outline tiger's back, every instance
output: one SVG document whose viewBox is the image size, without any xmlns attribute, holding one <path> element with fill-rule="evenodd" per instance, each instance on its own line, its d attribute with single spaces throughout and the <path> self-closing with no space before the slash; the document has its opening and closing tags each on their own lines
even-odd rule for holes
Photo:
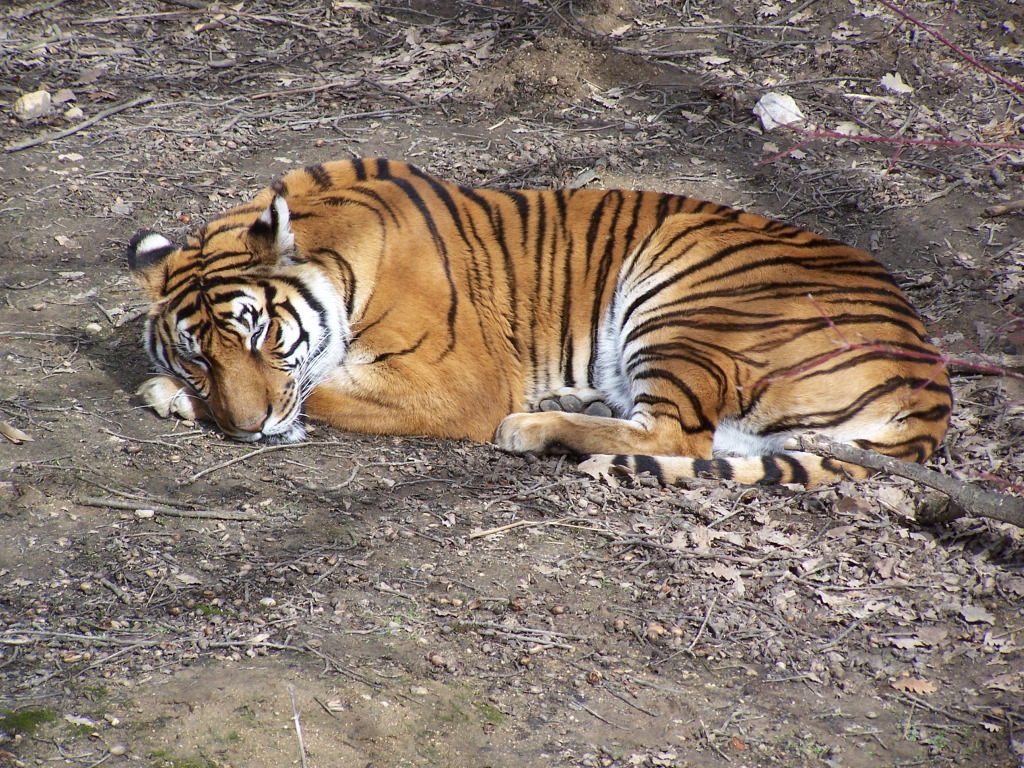
<svg viewBox="0 0 1024 768">
<path fill-rule="evenodd" d="M 945 372 L 918 319 L 883 267 L 870 255 L 784 224 L 696 199 L 658 193 L 601 190 L 503 191 L 457 187 L 401 163 L 356 160 L 313 166 L 291 173 L 244 206 L 213 222 L 182 250 L 150 233 L 139 237 L 128 258 L 154 302 L 146 347 L 167 378 L 187 385 L 188 404 L 211 415 L 232 437 L 299 436 L 300 413 L 353 431 L 492 439 L 507 450 L 611 455 L 605 463 L 652 469 L 668 482 L 698 473 L 757 480 L 821 482 L 843 469 L 808 456 L 778 453 L 787 439 L 810 429 L 918 462 L 934 451 L 946 428 L 951 401 Z M 219 354 L 202 372 L 175 360 L 183 328 L 195 356 Z M 606 403 L 614 417 L 543 409 L 553 402 Z M 755 454 L 753 459 L 712 460 L 712 450 Z M 305 323 L 317 343 L 298 344 Z M 152 394 L 166 399 L 173 383 Z"/>
</svg>

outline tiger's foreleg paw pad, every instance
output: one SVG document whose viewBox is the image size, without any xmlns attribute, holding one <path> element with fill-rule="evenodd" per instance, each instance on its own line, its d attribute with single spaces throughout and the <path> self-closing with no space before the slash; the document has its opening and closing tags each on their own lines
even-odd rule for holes
<svg viewBox="0 0 1024 768">
<path fill-rule="evenodd" d="M 533 404 L 533 410 L 543 412 L 582 413 L 591 416 L 606 418 L 610 418 L 615 415 L 611 407 L 607 404 L 603 393 L 593 389 L 567 389 L 549 393 L 539 398 L 537 402 Z"/>
<path fill-rule="evenodd" d="M 169 418 L 173 416 L 186 420 L 208 419 L 205 403 L 182 382 L 174 378 L 166 376 L 158 376 L 149 379 L 140 386 L 135 393 L 142 398 L 145 405 L 151 408 L 162 418 Z"/>
</svg>

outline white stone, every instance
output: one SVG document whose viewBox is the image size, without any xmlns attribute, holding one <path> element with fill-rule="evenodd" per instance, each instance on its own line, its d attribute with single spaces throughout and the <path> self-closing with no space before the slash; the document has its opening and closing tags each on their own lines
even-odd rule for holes
<svg viewBox="0 0 1024 768">
<path fill-rule="evenodd" d="M 29 121 L 45 115 L 49 113 L 51 109 L 51 94 L 46 91 L 38 91 L 23 95 L 16 101 L 13 107 L 13 111 L 18 118 L 23 121 Z"/>
<path fill-rule="evenodd" d="M 775 92 L 768 92 L 757 103 L 753 109 L 754 114 L 760 118 L 765 131 L 770 131 L 779 126 L 791 126 L 796 127 L 801 125 L 807 120 L 793 98 L 786 94 Z"/>
<path fill-rule="evenodd" d="M 63 115 L 65 119 L 73 121 L 81 120 L 84 116 L 84 111 L 80 108 L 75 106 L 68 109 Z"/>
</svg>

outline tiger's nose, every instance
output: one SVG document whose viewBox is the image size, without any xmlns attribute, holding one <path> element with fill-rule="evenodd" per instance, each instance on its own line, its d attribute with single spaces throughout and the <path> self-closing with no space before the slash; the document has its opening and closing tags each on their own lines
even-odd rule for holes
<svg viewBox="0 0 1024 768">
<path fill-rule="evenodd" d="M 233 426 L 236 431 L 251 434 L 262 432 L 265 426 L 272 416 L 273 408 L 272 404 L 268 405 L 266 413 L 246 423 L 235 423 Z"/>
</svg>

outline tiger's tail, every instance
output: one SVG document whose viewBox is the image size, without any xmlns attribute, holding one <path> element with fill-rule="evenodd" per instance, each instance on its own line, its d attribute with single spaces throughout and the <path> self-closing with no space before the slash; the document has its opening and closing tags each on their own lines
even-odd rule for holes
<svg viewBox="0 0 1024 768">
<path fill-rule="evenodd" d="M 614 482 L 616 475 L 648 473 L 662 485 L 673 485 L 691 479 L 703 478 L 731 480 L 748 485 L 774 485 L 788 483 L 802 484 L 807 487 L 838 482 L 843 479 L 862 479 L 874 474 L 873 470 L 859 465 L 798 451 L 788 451 L 751 457 L 724 457 L 709 459 L 674 456 L 617 455 L 593 454 L 579 465 L 580 470 L 598 479 L 602 478 Z"/>
</svg>

